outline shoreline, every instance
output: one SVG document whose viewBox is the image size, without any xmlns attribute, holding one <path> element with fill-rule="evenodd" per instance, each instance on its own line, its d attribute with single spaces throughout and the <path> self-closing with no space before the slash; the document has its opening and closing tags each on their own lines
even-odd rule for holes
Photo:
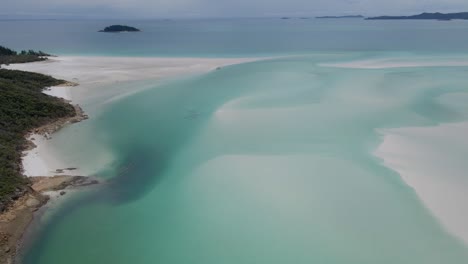
<svg viewBox="0 0 468 264">
<path fill-rule="evenodd" d="M 57 200 L 66 197 L 66 193 L 70 190 L 77 190 L 82 187 L 98 184 L 98 180 L 90 177 L 80 176 L 64 176 L 42 177 L 35 177 L 31 180 L 31 184 L 27 188 L 26 192 L 20 197 L 5 211 L 0 214 L 0 258 L 3 263 L 14 263 L 22 248 L 24 235 L 35 220 L 37 220 L 37 212 L 48 204 L 52 200 Z M 54 192 L 58 192 L 58 196 L 52 197 L 49 195 Z"/>
<path fill-rule="evenodd" d="M 134 57 L 66 56 L 62 57 L 52 57 L 45 61 L 22 64 L 12 64 L 4 67 L 8 69 L 20 70 L 40 73 L 64 80 L 72 81 L 64 85 L 55 86 L 44 90 L 45 94 L 63 98 L 74 105 L 83 105 L 87 107 L 86 112 L 93 116 L 109 103 L 112 103 L 142 90 L 155 86 L 161 82 L 171 80 L 175 78 L 191 76 L 217 70 L 223 67 L 241 63 L 257 61 L 268 58 L 186 58 Z M 67 164 L 58 157 L 49 143 L 50 133 L 45 136 L 28 135 L 30 139 L 34 138 L 33 143 L 38 147 L 33 150 L 26 152 L 23 161 L 24 174 L 28 176 L 54 176 L 57 169 L 68 168 Z M 77 175 L 92 174 L 100 168 L 93 168 L 87 171 L 76 170 Z M 102 162 L 111 162 L 109 159 Z M 77 167 L 74 163 L 71 167 Z"/>
<path fill-rule="evenodd" d="M 20 166 L 20 172 L 30 181 L 25 191 L 20 194 L 0 215 L 0 259 L 6 263 L 14 263 L 17 256 L 21 248 L 23 236 L 31 224 L 34 222 L 37 211 L 42 208 L 52 199 L 56 199 L 66 194 L 66 189 L 97 184 L 97 180 L 88 177 L 80 176 L 56 175 L 52 176 L 32 177 L 28 177 L 25 173 L 25 165 L 28 166 L 25 160 L 37 147 L 35 143 L 35 138 L 42 137 L 48 140 L 52 134 L 69 125 L 88 119 L 88 117 L 78 104 L 74 105 L 68 100 L 59 97 L 60 100 L 74 107 L 75 115 L 56 119 L 42 126 L 34 128 L 25 134 L 26 141 L 25 148 L 22 152 L 22 157 Z M 77 86 L 77 84 L 66 81 L 58 86 Z M 60 191 L 58 196 L 54 198 L 47 193 L 53 191 Z M 46 89 L 49 90 L 56 86 Z M 40 157 L 35 158 L 40 160 Z"/>
<path fill-rule="evenodd" d="M 236 64 L 261 60 L 266 58 L 186 58 L 134 57 L 65 56 L 61 57 L 52 57 L 45 61 L 22 64 L 12 64 L 4 67 L 7 69 L 11 69 L 35 72 L 52 76 L 61 79 L 71 81 L 64 85 L 54 86 L 43 91 L 46 94 L 61 98 L 75 105 L 84 105 L 88 107 L 87 112 L 92 116 L 108 103 L 114 102 L 134 93 L 156 85 L 160 82 L 183 76 L 190 76 L 217 70 L 223 67 Z M 51 133 L 47 133 L 46 137 L 30 134 L 28 138 L 34 138 L 33 142 L 38 148 L 26 152 L 23 160 L 24 174 L 28 176 L 54 176 L 56 170 L 67 168 L 66 162 L 62 162 L 49 147 L 48 141 Z M 139 86 L 136 82 L 151 81 L 152 85 Z M 77 171 L 78 175 L 89 174 L 89 170 L 85 172 Z"/>
<path fill-rule="evenodd" d="M 96 179 L 85 176 L 71 176 L 65 175 L 79 168 L 57 167 L 46 162 L 47 155 L 54 156 L 54 153 L 44 153 L 42 147 L 47 145 L 51 135 L 68 125 L 80 122 L 89 118 L 84 112 L 80 105 L 90 99 L 94 99 L 98 96 L 105 98 L 105 102 L 111 100 L 115 97 L 119 99 L 124 95 L 136 91 L 104 91 L 108 86 L 124 82 L 151 80 L 159 81 L 177 77 L 205 73 L 231 65 L 261 60 L 264 58 L 244 59 L 164 58 L 101 57 L 76 57 L 53 57 L 44 61 L 21 64 L 13 64 L 5 66 L 6 69 L 34 72 L 52 76 L 56 78 L 73 81 L 45 89 L 43 93 L 60 98 L 74 107 L 76 114 L 72 117 L 61 118 L 26 133 L 27 147 L 23 152 L 21 168 L 21 173 L 26 176 L 31 182 L 26 191 L 6 210 L 0 214 L 0 259 L 6 263 L 14 263 L 17 255 L 22 247 L 22 240 L 28 229 L 38 216 L 35 215 L 39 210 L 44 208 L 50 199 L 56 199 L 66 194 L 63 190 L 91 185 L 99 183 Z M 50 197 L 50 191 L 61 191 L 56 197 Z"/>
<path fill-rule="evenodd" d="M 72 117 L 58 119 L 48 124 L 34 129 L 26 134 L 27 144 L 27 149 L 23 151 L 22 157 L 21 172 L 24 175 L 28 177 L 49 176 L 54 176 L 62 173 L 65 171 L 75 170 L 77 168 L 57 168 L 54 170 L 48 166 L 41 156 L 40 153 L 40 146 L 47 144 L 47 140 L 50 140 L 53 134 L 57 132 L 66 126 L 89 119 L 89 115 L 85 114 L 81 107 L 77 105 L 73 105 L 76 115 Z M 71 101 L 63 99 L 63 101 L 71 104 Z"/>
<path fill-rule="evenodd" d="M 443 123 L 436 126 L 426 127 L 408 127 L 378 130 L 383 139 L 373 154 L 382 160 L 382 165 L 398 173 L 404 183 L 413 189 L 415 194 L 422 203 L 439 223 L 442 228 L 468 246 L 468 209 L 462 202 L 468 200 L 466 190 L 468 186 L 468 181 L 466 177 L 466 163 L 463 158 L 468 152 L 468 143 L 465 136 L 468 132 L 468 122 L 459 122 L 455 123 Z"/>
</svg>

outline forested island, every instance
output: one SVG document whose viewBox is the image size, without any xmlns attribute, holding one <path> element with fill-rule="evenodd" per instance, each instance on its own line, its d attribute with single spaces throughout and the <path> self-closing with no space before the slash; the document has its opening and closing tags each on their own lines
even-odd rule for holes
<svg viewBox="0 0 468 264">
<path fill-rule="evenodd" d="M 28 178 L 23 175 L 22 168 L 22 153 L 35 147 L 33 142 L 25 138 L 33 132 L 35 137 L 39 137 L 53 133 L 67 124 L 79 122 L 87 118 L 79 106 L 73 105 L 63 99 L 47 95 L 42 92 L 45 88 L 60 85 L 75 85 L 65 81 L 41 74 L 16 70 L 0 69 L 0 263 L 13 263 L 24 232 L 33 218 L 34 212 L 47 202 L 48 197 L 45 193 L 52 190 L 59 191 L 61 196 L 65 194 L 64 188 L 76 188 L 98 183 L 89 177 L 60 175 L 52 177 L 36 177 Z M 3 63 L 19 63 L 42 60 L 49 55 L 43 52 L 29 51 L 16 52 L 10 49 L 0 46 L 0 58 Z"/>
<path fill-rule="evenodd" d="M 11 49 L 1 46 L 0 47 L 0 64 L 23 63 L 30 62 L 47 60 L 47 57 L 51 55 L 41 51 L 27 50 L 29 51 L 23 50 L 21 52 L 17 52 Z"/>
<path fill-rule="evenodd" d="M 44 94 L 42 90 L 47 87 L 54 86 L 64 83 L 64 81 L 55 79 L 41 74 L 14 70 L 0 69 L 0 212 L 4 210 L 12 201 L 20 197 L 27 189 L 29 182 L 21 173 L 21 153 L 27 146 L 25 135 L 32 129 L 46 124 L 59 118 L 70 117 L 75 116 L 76 113 L 74 107 L 61 99 Z"/>
<path fill-rule="evenodd" d="M 140 32 L 140 30 L 134 27 L 123 25 L 114 25 L 103 28 L 105 29 L 98 31 L 101 32 L 113 33 L 124 32 Z"/>
<path fill-rule="evenodd" d="M 366 19 L 368 20 L 455 20 L 453 19 L 467 20 L 468 18 L 468 12 L 450 13 L 441 13 L 437 12 L 435 13 L 423 13 L 418 15 L 406 16 L 386 16 L 370 17 Z"/>
<path fill-rule="evenodd" d="M 320 16 L 315 18 L 320 19 L 335 19 L 352 18 L 364 18 L 364 16 L 360 15 L 347 15 L 345 16 Z"/>
</svg>

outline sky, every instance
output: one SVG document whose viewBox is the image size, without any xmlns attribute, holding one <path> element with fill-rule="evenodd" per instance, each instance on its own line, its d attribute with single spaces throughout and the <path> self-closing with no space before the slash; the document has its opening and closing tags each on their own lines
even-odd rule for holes
<svg viewBox="0 0 468 264">
<path fill-rule="evenodd" d="M 367 16 L 380 15 L 401 15 L 425 12 L 453 12 L 468 11 L 468 0 L 1 0 L 0 19 L 17 18 L 147 18 L 212 17 L 261 17 L 294 16 L 341 15 L 360 14 Z"/>
</svg>

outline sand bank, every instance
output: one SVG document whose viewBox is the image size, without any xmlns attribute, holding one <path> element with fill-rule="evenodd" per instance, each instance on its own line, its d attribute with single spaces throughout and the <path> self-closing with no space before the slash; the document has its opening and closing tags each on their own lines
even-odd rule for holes
<svg viewBox="0 0 468 264">
<path fill-rule="evenodd" d="M 5 68 L 42 73 L 78 84 L 78 86 L 63 85 L 46 89 L 44 93 L 65 99 L 74 104 L 84 104 L 88 106 L 115 100 L 141 90 L 141 87 L 130 86 L 130 88 L 119 89 L 117 84 L 147 80 L 151 81 L 153 86 L 159 81 L 165 80 L 182 76 L 188 76 L 211 71 L 224 66 L 253 61 L 259 59 L 227 58 L 146 58 L 124 57 L 81 57 L 66 56 L 62 57 L 53 57 L 46 61 L 22 64 L 12 64 Z M 43 134 L 33 134 L 29 137 L 37 147 L 24 153 L 23 162 L 24 174 L 28 176 L 53 176 L 57 174 L 56 170 L 68 167 L 55 154 L 49 143 L 54 137 L 50 134 Z M 103 97 L 106 101 L 94 100 Z"/>
<path fill-rule="evenodd" d="M 79 187 L 97 183 L 94 179 L 81 176 L 64 176 L 80 174 L 79 169 L 66 166 L 50 146 L 54 133 L 66 125 L 88 118 L 77 104 L 92 102 L 96 104 L 103 101 L 92 101 L 95 97 L 121 98 L 134 92 L 137 87 L 132 90 L 112 90 L 112 85 L 118 83 L 145 80 L 159 81 L 184 75 L 198 74 L 229 65 L 252 61 L 254 59 L 207 59 L 185 58 L 127 58 L 105 57 L 57 57 L 46 61 L 23 64 L 13 64 L 4 68 L 36 72 L 73 82 L 46 89 L 43 93 L 61 98 L 75 104 L 76 116 L 71 118 L 63 118 L 36 129 L 28 135 L 28 139 L 33 143 L 28 151 L 24 151 L 22 160 L 23 172 L 26 176 L 37 176 L 32 178 L 33 185 L 7 210 L 0 215 L 0 258 L 7 263 L 12 263 L 18 249 L 18 244 L 27 228 L 33 219 L 34 213 L 50 199 L 59 199 L 65 194 L 64 189 Z M 112 91 L 107 91 L 108 87 Z"/>
<path fill-rule="evenodd" d="M 444 124 L 434 127 L 416 127 L 380 130 L 384 137 L 383 143 L 376 150 L 375 155 L 381 158 L 386 166 L 398 172 L 406 183 L 413 188 L 418 197 L 433 214 L 447 231 L 464 241 L 468 246 L 468 207 L 466 203 L 468 199 L 468 179 L 467 175 L 468 167 L 466 160 L 468 153 L 468 141 L 466 137 L 468 133 L 468 122 Z"/>
<path fill-rule="evenodd" d="M 66 89 L 53 88 L 52 93 L 55 95 L 64 95 L 77 104 L 90 97 L 93 97 L 103 92 L 100 88 L 104 87 L 112 89 L 111 85 L 118 83 L 143 80 L 162 80 L 212 71 L 220 67 L 252 61 L 259 60 L 258 58 L 254 59 L 236 58 L 150 58 L 128 57 L 98 57 L 65 56 L 61 57 L 53 57 L 46 61 L 23 64 L 13 64 L 7 67 L 9 69 L 15 69 L 40 73 L 50 75 L 56 78 L 62 79 L 79 84 L 80 86 Z M 123 91 L 117 91 L 119 95 Z"/>
</svg>

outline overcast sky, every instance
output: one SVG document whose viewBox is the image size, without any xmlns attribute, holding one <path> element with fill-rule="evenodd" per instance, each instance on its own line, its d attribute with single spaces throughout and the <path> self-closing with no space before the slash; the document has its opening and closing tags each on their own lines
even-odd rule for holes
<svg viewBox="0 0 468 264">
<path fill-rule="evenodd" d="M 123 18 L 159 18 L 182 17 L 255 17 L 290 16 L 340 15 L 355 14 L 371 15 L 394 14 L 410 14 L 427 11 L 453 12 L 468 11 L 468 0 L 1 0 L 0 18 L 30 17 L 35 18 Z"/>
</svg>

